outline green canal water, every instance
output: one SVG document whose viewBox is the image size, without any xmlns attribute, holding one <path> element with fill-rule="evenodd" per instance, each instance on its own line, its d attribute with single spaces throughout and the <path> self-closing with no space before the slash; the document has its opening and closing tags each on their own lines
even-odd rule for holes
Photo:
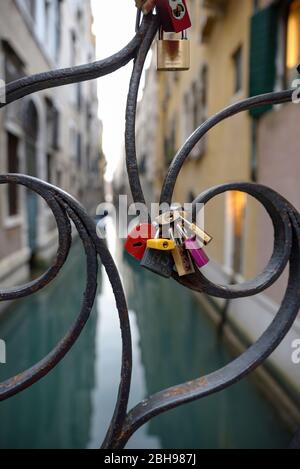
<svg viewBox="0 0 300 469">
<path fill-rule="evenodd" d="M 0 404 L 0 448 L 98 448 L 105 434 L 115 403 L 120 370 L 120 334 L 114 300 L 106 275 L 102 271 L 99 277 L 99 290 L 93 314 L 76 345 L 60 365 L 43 380 L 21 394 Z M 232 359 L 226 347 L 218 341 L 215 329 L 192 295 L 172 281 L 161 279 L 143 270 L 132 260 L 125 255 L 116 241 L 113 226 L 108 224 L 110 244 L 120 270 L 127 294 L 133 335 L 134 355 L 134 370 L 130 406 L 134 405 L 145 397 L 163 388 L 201 376 L 222 366 Z M 199 402 L 187 405 L 156 418 L 143 428 L 131 440 L 127 448 L 286 448 L 291 437 L 277 417 L 269 403 L 260 395 L 251 380 L 246 380 L 223 392 Z M 46 355 L 66 331 L 77 314 L 85 282 L 85 260 L 80 243 L 76 243 L 59 278 L 42 292 L 14 304 L 0 324 L 0 337 L 7 341 L 7 365 L 0 365 L 0 381 L 21 371 Z"/>
</svg>

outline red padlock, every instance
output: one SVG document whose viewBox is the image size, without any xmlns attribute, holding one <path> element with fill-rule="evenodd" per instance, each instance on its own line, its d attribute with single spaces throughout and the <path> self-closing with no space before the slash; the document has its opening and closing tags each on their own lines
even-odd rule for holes
<svg viewBox="0 0 300 469">
<path fill-rule="evenodd" d="M 127 240 L 125 244 L 125 249 L 129 254 L 135 258 L 140 261 L 143 259 L 145 252 L 147 248 L 147 241 L 155 237 L 156 230 L 154 226 L 150 224 L 140 224 L 134 228 L 128 236 Z"/>
<path fill-rule="evenodd" d="M 163 31 L 168 32 L 174 32 L 178 33 L 188 29 L 192 26 L 191 21 L 186 2 L 186 0 L 157 0 L 156 6 L 157 12 L 161 20 L 161 24 Z"/>
</svg>

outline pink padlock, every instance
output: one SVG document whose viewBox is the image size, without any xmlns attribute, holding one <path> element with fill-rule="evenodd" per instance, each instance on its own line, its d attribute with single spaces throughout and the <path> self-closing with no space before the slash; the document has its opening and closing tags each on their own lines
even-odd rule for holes
<svg viewBox="0 0 300 469">
<path fill-rule="evenodd" d="M 177 225 L 177 228 L 184 240 L 184 245 L 185 247 L 189 252 L 193 259 L 195 263 L 199 268 L 203 268 L 205 266 L 209 263 L 209 259 L 204 250 L 200 247 L 196 236 L 190 237 L 189 238 L 185 231 L 181 226 Z"/>
<path fill-rule="evenodd" d="M 202 248 L 200 248 L 199 244 L 195 236 L 194 238 L 190 238 L 186 239 L 184 243 L 185 247 L 189 252 L 196 264 L 199 268 L 203 268 L 205 266 L 209 263 L 209 259 L 208 257 Z"/>
</svg>

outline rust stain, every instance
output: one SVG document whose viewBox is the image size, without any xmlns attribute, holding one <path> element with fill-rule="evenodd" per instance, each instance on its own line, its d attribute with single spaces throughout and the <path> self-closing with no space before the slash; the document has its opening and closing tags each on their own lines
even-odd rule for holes
<svg viewBox="0 0 300 469">
<path fill-rule="evenodd" d="M 164 392 L 164 397 L 170 398 L 171 397 L 176 397 L 181 395 L 187 393 L 195 391 L 201 387 L 208 385 L 208 381 L 207 377 L 203 377 L 186 383 L 180 386 L 178 386 L 172 389 L 165 393 Z"/>
</svg>

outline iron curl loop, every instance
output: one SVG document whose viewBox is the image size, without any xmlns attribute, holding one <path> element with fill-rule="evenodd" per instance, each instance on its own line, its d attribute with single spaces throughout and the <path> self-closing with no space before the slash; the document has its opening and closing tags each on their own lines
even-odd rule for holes
<svg viewBox="0 0 300 469">
<path fill-rule="evenodd" d="M 142 402 L 129 412 L 121 438 L 115 442 L 116 447 L 124 447 L 132 435 L 143 425 L 151 419 L 165 412 L 182 405 L 208 396 L 224 390 L 247 376 L 266 360 L 280 344 L 289 331 L 297 317 L 300 306 L 299 284 L 300 280 L 300 218 L 298 212 L 282 198 L 278 196 L 287 211 L 288 219 L 287 226 L 290 232 L 288 239 L 292 240 L 288 248 L 289 258 L 289 277 L 286 291 L 280 307 L 273 321 L 260 338 L 245 352 L 226 366 L 206 376 L 170 388 L 157 393 Z M 221 186 L 218 191 L 225 189 Z"/>
<path fill-rule="evenodd" d="M 252 296 L 261 293 L 271 286 L 282 274 L 289 260 L 292 246 L 292 236 L 290 212 L 292 209 L 296 212 L 286 200 L 273 190 L 262 185 L 251 183 L 232 183 L 218 186 L 208 190 L 199 196 L 193 203 L 193 212 L 194 220 L 196 217 L 196 210 L 197 204 L 203 204 L 204 206 L 215 197 L 229 191 L 240 191 L 246 193 L 254 198 L 263 205 L 270 217 L 274 228 L 274 246 L 271 258 L 263 272 L 254 279 L 242 284 L 221 286 L 215 284 L 206 278 L 204 274 L 198 270 L 194 274 L 184 278 L 174 275 L 174 278 L 183 285 L 195 291 L 202 292 L 212 296 L 227 299 L 233 299 Z"/>
</svg>

